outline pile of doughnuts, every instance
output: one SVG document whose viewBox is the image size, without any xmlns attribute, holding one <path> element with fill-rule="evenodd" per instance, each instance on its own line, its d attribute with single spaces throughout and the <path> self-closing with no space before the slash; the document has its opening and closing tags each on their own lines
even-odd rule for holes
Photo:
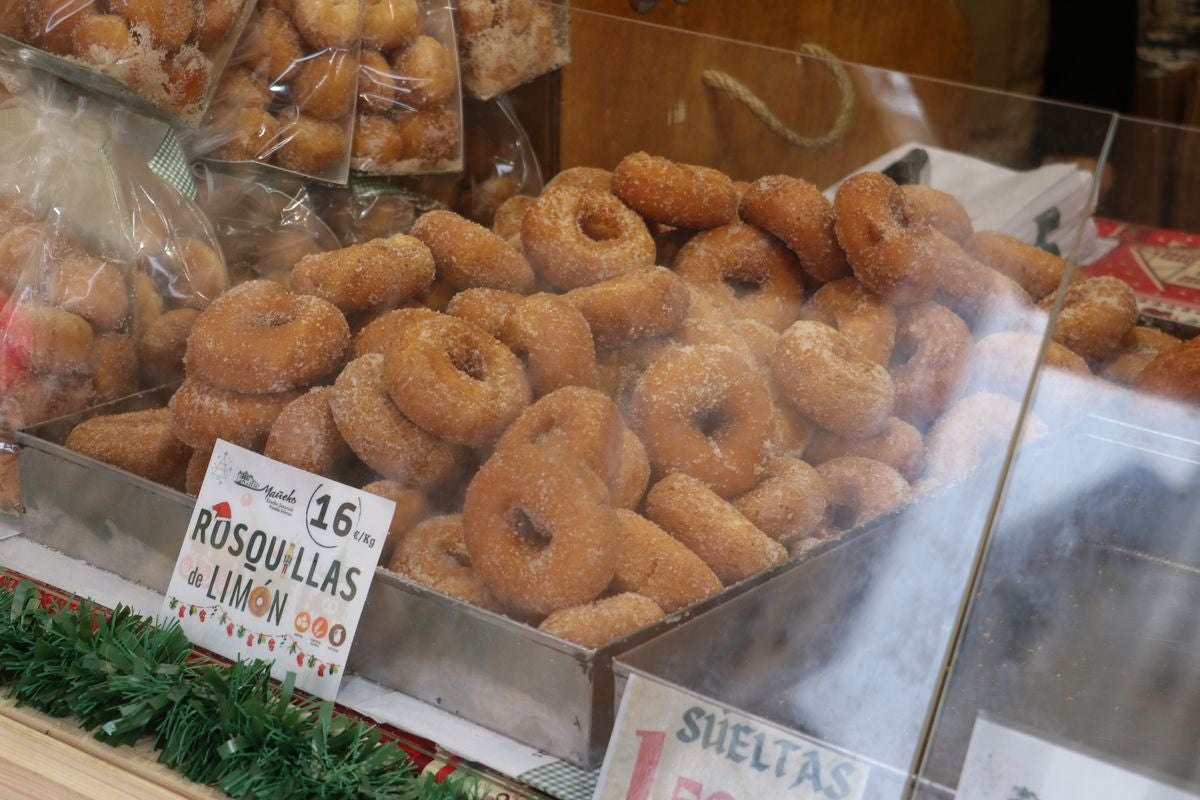
<svg viewBox="0 0 1200 800">
<path fill-rule="evenodd" d="M 516 87 L 569 62 L 568 21 L 566 6 L 554 6 L 531 0 L 460 0 L 456 6 L 455 21 L 459 38 L 463 86 L 475 98 L 488 99 Z"/>
<path fill-rule="evenodd" d="M 778 175 L 738 184 L 720 172 L 635 153 L 609 171 L 578 167 L 559 174 L 538 197 L 514 196 L 501 207 L 490 230 L 447 210 L 423 213 L 409 232 L 303 258 L 290 273 L 290 291 L 258 281 L 233 289 L 199 315 L 189 336 L 185 380 L 164 417 L 134 417 L 147 447 L 167 449 L 162 424 L 192 450 L 193 491 L 212 440 L 219 436 L 393 499 L 397 504 L 382 564 L 443 594 L 516 618 L 588 647 L 598 647 L 906 505 L 921 493 L 961 479 L 1009 446 L 1037 355 L 1048 304 L 1064 275 L 1066 262 L 1001 234 L 977 233 L 954 198 L 927 188 L 898 186 L 880 173 L 863 173 L 843 182 L 832 203 L 802 179 Z M 1127 286 L 1097 278 L 1071 284 L 1039 391 L 1095 399 L 1093 369 L 1133 371 L 1152 345 L 1134 326 L 1136 307 Z M 1023 442 L 1042 436 L 1057 417 L 1026 419 Z"/>
<path fill-rule="evenodd" d="M 202 114 L 209 84 L 218 70 L 213 63 L 226 40 L 236 34 L 247 0 L 40 0 L 8 0 L 0 5 L 0 33 L 107 74 L 153 101 L 191 120 Z"/>
<path fill-rule="evenodd" d="M 222 142 L 211 155 L 225 161 L 253 161 L 269 163 L 304 175 L 344 180 L 353 123 L 359 76 L 359 49 L 363 33 L 362 5 L 356 0 L 295 0 L 291 2 L 261 1 L 249 21 L 228 67 L 220 77 L 206 125 L 214 139 Z"/>
<path fill-rule="evenodd" d="M 364 25 L 351 165 L 358 171 L 381 174 L 401 174 L 458 171 L 461 167 L 462 125 L 459 110 L 459 72 L 452 41 L 452 20 L 446 8 L 419 8 L 416 0 L 368 0 L 364 10 Z"/>
</svg>

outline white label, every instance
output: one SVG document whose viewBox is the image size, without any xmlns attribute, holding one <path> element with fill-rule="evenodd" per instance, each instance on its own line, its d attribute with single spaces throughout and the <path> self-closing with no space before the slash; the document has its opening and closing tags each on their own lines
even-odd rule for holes
<svg viewBox="0 0 1200 800">
<path fill-rule="evenodd" d="M 598 784 L 595 800 L 757 800 L 764 798 L 787 798 L 791 800 L 859 800 L 870 772 L 867 766 L 828 747 L 781 728 L 639 676 L 630 675 Z"/>
<path fill-rule="evenodd" d="M 394 510 L 393 502 L 281 463 L 223 441 L 216 443 L 160 614 L 178 620 L 191 642 L 228 658 L 272 660 L 272 676 L 281 679 L 295 672 L 297 687 L 322 698 L 335 699 L 362 609 Z"/>
<path fill-rule="evenodd" d="M 976 721 L 956 795 L 959 800 L 1100 800 L 1138 798 L 1138 800 L 1195 800 L 1195 796 L 1088 756 L 1006 727 L 980 716 Z"/>
</svg>

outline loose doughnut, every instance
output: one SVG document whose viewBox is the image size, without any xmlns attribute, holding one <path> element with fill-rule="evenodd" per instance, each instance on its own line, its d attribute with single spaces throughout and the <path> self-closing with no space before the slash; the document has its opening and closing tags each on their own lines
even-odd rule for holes
<svg viewBox="0 0 1200 800">
<path fill-rule="evenodd" d="M 619 276 L 568 292 L 564 298 L 580 312 L 587 321 L 597 344 L 610 347 L 622 346 L 641 339 L 669 335 L 679 327 L 687 316 L 691 303 L 691 297 L 686 282 L 673 272 L 660 266 L 631 271 Z"/>
<path fill-rule="evenodd" d="M 463 533 L 472 564 L 487 586 L 504 604 L 524 613 L 541 615 L 594 600 L 609 585 L 615 572 L 618 519 L 609 506 L 609 493 L 603 482 L 581 461 L 558 447 L 526 445 L 495 454 L 483 465 L 468 486 L 463 511 Z"/>
<path fill-rule="evenodd" d="M 587 321 L 563 296 L 541 293 L 524 299 L 507 318 L 504 334 L 499 338 L 524 360 L 534 394 L 540 397 L 566 386 L 595 387 L 598 383 L 594 341 Z"/>
<path fill-rule="evenodd" d="M 430 36 L 418 35 L 414 41 L 395 55 L 392 61 L 392 70 L 395 75 L 401 101 L 406 105 L 422 109 L 440 107 L 454 92 L 457 86 L 457 73 L 453 59 L 440 42 Z"/>
<path fill-rule="evenodd" d="M 437 317 L 438 313 L 430 309 L 419 307 L 390 310 L 377 317 L 359 331 L 353 342 L 352 359 L 373 353 L 384 354 L 394 342 L 398 341 L 408 329 L 420 321 Z"/>
<path fill-rule="evenodd" d="M 636 593 L 624 593 L 585 604 L 555 611 L 546 617 L 538 627 L 542 631 L 586 648 L 597 649 L 615 640 L 637 631 L 663 618 L 664 612 L 653 600 Z"/>
<path fill-rule="evenodd" d="M 968 392 L 984 391 L 1006 395 L 1018 401 L 1023 398 L 1037 366 L 1042 340 L 1041 335 L 1024 331 L 1001 331 L 982 338 L 975 344 L 972 356 Z M 1080 376 L 1090 376 L 1091 372 L 1086 362 L 1078 355 L 1056 342 L 1051 342 L 1047 349 L 1043 363 L 1047 369 L 1073 373 Z"/>
<path fill-rule="evenodd" d="M 1200 349 L 1194 339 L 1187 342 L 1180 348 L 1160 354 L 1144 368 L 1135 380 L 1132 387 L 1135 391 L 1189 404 L 1200 403 Z"/>
<path fill-rule="evenodd" d="M 962 244 L 966 252 L 975 259 L 1016 282 L 1036 301 L 1055 293 L 1067 268 L 1067 262 L 1058 256 L 1010 236 L 994 231 L 982 231 L 974 234 Z"/>
<path fill-rule="evenodd" d="M 830 460 L 818 466 L 817 470 L 826 488 L 828 501 L 825 524 L 827 531 L 835 535 L 854 529 L 910 502 L 913 496 L 910 486 L 896 470 L 887 465 L 869 458 L 847 456 Z"/>
<path fill-rule="evenodd" d="M 670 349 L 651 364 L 638 383 L 628 408 L 631 425 L 645 446 L 656 474 L 681 472 L 703 481 L 724 498 L 744 492 L 756 483 L 766 458 L 772 423 L 770 393 L 758 370 L 735 351 L 718 346 L 696 346 Z"/>
<path fill-rule="evenodd" d="M 414 0 L 366 0 L 363 9 L 363 27 L 362 32 L 363 46 L 385 51 L 392 50 L 409 42 L 420 29 L 420 13 Z"/>
<path fill-rule="evenodd" d="M 773 389 L 771 435 L 770 451 L 773 456 L 785 457 L 802 458 L 817 430 L 815 425 L 781 397 L 776 396 L 777 390 Z"/>
<path fill-rule="evenodd" d="M 191 450 L 173 434 L 166 408 L 152 410 L 93 417 L 75 426 L 66 439 L 67 448 L 158 483 L 177 488 L 182 488 Z"/>
<path fill-rule="evenodd" d="M 513 195 L 500 204 L 493 216 L 491 229 L 494 234 L 505 241 L 510 241 L 515 237 L 520 237 L 522 223 L 525 216 L 536 201 L 535 197 L 523 195 Z"/>
<path fill-rule="evenodd" d="M 892 308 L 854 278 L 849 277 L 833 281 L 818 289 L 800 311 L 799 319 L 820 322 L 838 330 L 865 356 L 876 363 L 887 366 L 894 347 L 897 324 L 896 315 Z"/>
<path fill-rule="evenodd" d="M 674 269 L 682 277 L 704 289 L 723 307 L 733 315 L 752 318 L 777 330 L 783 330 L 795 320 L 803 301 L 803 286 L 798 263 L 790 251 L 772 236 L 751 225 L 736 223 L 700 233 L 684 246 L 675 260 Z"/>
<path fill-rule="evenodd" d="M 116 264 L 84 255 L 77 255 L 66 258 L 59 267 L 50 273 L 46 286 L 46 297 L 49 302 L 82 317 L 101 331 L 115 330 L 126 321 L 129 311 L 129 291 L 124 275 Z"/>
<path fill-rule="evenodd" d="M 337 120 L 349 113 L 354 106 L 357 96 L 358 62 L 351 52 L 330 50 L 307 56 L 299 62 L 299 69 L 290 83 L 290 88 L 296 104 L 304 113 L 321 120 Z"/>
<path fill-rule="evenodd" d="M 778 332 L 767 326 L 755 320 L 747 319 L 736 319 L 729 321 L 728 326 L 742 341 L 760 367 L 769 371 L 772 357 L 779 338 Z"/>
<path fill-rule="evenodd" d="M 192 450 L 186 469 L 185 478 L 185 492 L 192 496 L 196 496 L 202 486 L 212 454 L 212 449 L 197 448 Z"/>
<path fill-rule="evenodd" d="M 6 357 L 10 364 L 20 365 L 33 372 L 45 374 L 68 374 L 87 373 L 90 369 L 93 340 L 93 329 L 82 317 L 65 310 L 48 306 L 33 300 L 10 301 L 10 310 L 6 328 L 0 326 Z"/>
<path fill-rule="evenodd" d="M 959 394 L 966 378 L 972 344 L 971 333 L 966 324 L 950 310 L 930 301 L 899 309 L 896 342 L 889 369 L 896 391 L 895 416 L 917 426 L 923 426 L 934 420 Z"/>
<path fill-rule="evenodd" d="M 1123 339 L 1136 324 L 1138 310 L 1136 298 L 1131 288 L 1121 280 L 1108 276 L 1076 281 L 1067 287 L 1063 299 L 1063 304 L 1051 335 L 1054 340 L 1090 361 L 1101 361 L 1117 351 Z M 1053 296 L 1044 301 L 1044 308 L 1053 304 Z"/>
<path fill-rule="evenodd" d="M 785 561 L 788 555 L 785 548 L 762 532 L 732 506 L 698 480 L 682 473 L 675 473 L 664 478 L 652 487 L 646 499 L 646 516 L 698 556 L 716 575 L 724 585 L 732 584 Z"/>
<path fill-rule="evenodd" d="M 292 18 L 299 33 L 310 46 L 318 50 L 329 48 L 351 49 L 361 35 L 362 28 L 360 16 L 361 0 L 294 0 Z"/>
<path fill-rule="evenodd" d="M 397 116 L 397 122 L 400 132 L 402 159 L 414 159 L 432 164 L 451 161 L 457 157 L 461 136 L 461 121 L 458 115 L 444 108 L 430 108 Z"/>
<path fill-rule="evenodd" d="M 748 187 L 740 202 L 739 211 L 741 218 L 781 239 L 795 254 L 805 275 L 818 283 L 825 283 L 849 275 L 850 269 L 836 235 L 834 207 L 816 187 L 804 180 L 781 175 L 761 177 Z"/>
<path fill-rule="evenodd" d="M 340 364 L 349 345 L 349 329 L 344 317 L 333 305 L 316 297 L 292 294 L 273 282 L 260 280 L 241 284 L 215 301 L 194 321 L 186 350 L 187 373 L 220 388 L 235 392 L 258 393 L 278 392 L 306 385 L 327 375 Z"/>
<path fill-rule="evenodd" d="M 947 237 L 961 246 L 973 235 L 973 225 L 965 209 L 953 195 L 924 185 L 911 184 L 902 186 L 901 189 L 917 216 Z"/>
<path fill-rule="evenodd" d="M 395 128 L 386 117 L 378 116 L 388 114 L 394 109 L 397 99 L 397 81 L 386 58 L 379 51 L 365 49 L 360 53 L 358 83 L 358 105 L 360 111 L 370 111 L 374 114 L 362 114 L 358 120 L 373 119 L 380 123 L 388 123 L 391 128 Z M 403 0 L 408 3 L 413 0 Z M 396 136 L 398 141 L 398 130 Z"/>
<path fill-rule="evenodd" d="M 1033 315 L 1029 294 L 1010 278 L 980 263 L 968 255 L 955 243 L 937 231 L 932 231 L 929 238 L 929 256 L 937 266 L 937 288 L 935 299 L 967 322 L 977 333 L 1027 325 Z"/>
<path fill-rule="evenodd" d="M 275 163 L 287 169 L 306 174 L 318 174 L 337 162 L 344 154 L 346 139 L 344 128 L 341 124 L 319 119 L 290 110 L 277 117 L 280 132 L 277 138 L 280 142 L 274 153 Z"/>
<path fill-rule="evenodd" d="M 523 366 L 513 353 L 479 327 L 455 317 L 445 315 L 416 323 L 387 351 L 383 373 L 388 392 L 401 413 L 426 430 L 449 441 L 474 447 L 484 446 L 494 441 L 531 401 L 531 390 Z"/>
<path fill-rule="evenodd" d="M 221 256 L 211 247 L 199 240 L 180 236 L 176 241 L 182 269 L 171 287 L 172 296 L 179 300 L 182 304 L 195 309 L 204 309 L 229 288 L 230 282 L 227 268 Z"/>
<path fill-rule="evenodd" d="M 188 377 L 180 386 L 168 403 L 172 428 L 179 439 L 194 448 L 211 449 L 219 438 L 246 448 L 260 451 L 276 419 L 286 406 L 300 394 L 296 390 L 273 393 L 241 394 L 225 390 Z"/>
<path fill-rule="evenodd" d="M 607 170 L 590 167 L 572 167 L 561 171 L 546 184 L 543 190 L 543 194 L 561 188 L 569 188 L 589 189 L 611 194 L 612 190 L 613 173 Z"/>
<path fill-rule="evenodd" d="M 789 547 L 812 534 L 823 521 L 826 505 L 826 491 L 818 472 L 807 463 L 795 458 L 775 458 L 768 463 L 763 479 L 753 488 L 730 501 L 732 505 L 761 531 L 784 546 Z"/>
<path fill-rule="evenodd" d="M 899 186 L 882 174 L 868 172 L 851 176 L 838 188 L 834 202 L 836 235 L 857 278 L 871 290 L 896 304 L 908 304 L 927 299 L 935 288 L 938 269 L 931 235 L 935 231 L 915 210 Z"/>
<path fill-rule="evenodd" d="M 416 582 L 478 607 L 494 611 L 501 610 L 498 602 L 474 570 L 464 540 L 462 515 L 454 514 L 430 518 L 412 528 L 398 543 L 387 568 L 401 574 Z"/>
<path fill-rule="evenodd" d="M 798 321 L 780 336 L 772 362 L 772 374 L 787 400 L 799 411 L 822 427 L 849 438 L 862 438 L 875 435 L 883 430 L 893 409 L 895 392 L 891 378 L 883 367 L 869 360 L 840 332 L 818 322 Z"/>
<path fill-rule="evenodd" d="M 639 437 L 627 428 L 623 432 L 620 465 L 616 482 L 611 493 L 614 505 L 622 509 L 634 509 L 638 507 L 648 487 L 651 473 L 651 468 L 646 450 Z"/>
<path fill-rule="evenodd" d="M 568 187 L 544 192 L 523 219 L 521 230 L 521 238 L 526 258 L 539 275 L 560 289 L 568 290 L 593 284 L 639 268 L 654 266 L 655 244 L 641 218 L 612 195 L 595 190 Z"/>
<path fill-rule="evenodd" d="M 418 296 L 431 285 L 435 273 L 434 258 L 427 248 L 416 238 L 401 233 L 388 237 L 304 257 L 294 266 L 291 276 L 291 287 L 297 294 L 318 296 L 347 314 L 392 307 Z"/>
<path fill-rule="evenodd" d="M 461 449 L 439 439 L 416 426 L 399 411 L 385 390 L 382 376 L 384 356 L 376 354 L 369 354 L 356 359 L 344 368 L 334 384 L 335 391 L 330 406 L 339 432 L 356 455 L 368 466 L 385 477 L 413 487 L 424 488 L 440 485 L 457 476 L 466 455 Z"/>
<path fill-rule="evenodd" d="M 805 456 L 810 463 L 817 464 L 847 456 L 864 457 L 883 463 L 899 472 L 909 482 L 920 477 L 924 467 L 924 443 L 920 432 L 913 426 L 893 416 L 879 435 L 861 439 L 849 439 L 824 431 L 817 432 L 807 450 Z"/>
<path fill-rule="evenodd" d="M 1144 369 L 1158 356 L 1178 350 L 1183 344 L 1180 340 L 1154 328 L 1139 326 L 1133 328 L 1122 340 L 1119 350 L 1104 365 L 1100 373 L 1106 379 L 1125 385 L 1133 384 Z"/>
<path fill-rule="evenodd" d="M 407 532 L 429 515 L 431 509 L 428 500 L 423 492 L 405 486 L 395 481 L 384 479 L 371 482 L 362 487 L 364 491 L 392 501 L 395 507 L 386 538 L 381 550 L 380 563 L 389 564 L 397 546 Z"/>
<path fill-rule="evenodd" d="M 1015 432 L 1020 406 L 1018 402 L 1002 395 L 990 393 L 978 393 L 959 401 L 936 421 L 926 437 L 926 460 L 925 481 L 938 485 L 964 478 L 986 461 L 1004 454 Z M 1036 415 L 1028 414 L 1021 432 L 1020 444 L 1025 444 L 1047 434 L 1047 427 Z"/>
<path fill-rule="evenodd" d="M 381 114 L 357 114 L 355 122 L 351 151 L 351 157 L 356 160 L 355 169 L 371 169 L 389 166 L 401 158 L 403 145 L 399 129 L 390 118 Z"/>
<path fill-rule="evenodd" d="M 190 0 L 108 0 L 108 9 L 126 20 L 130 27 L 143 31 L 153 45 L 165 51 L 176 51 L 183 45 L 191 34 L 195 17 L 193 6 Z"/>
<path fill-rule="evenodd" d="M 110 332 L 94 334 L 91 370 L 96 403 L 104 403 L 133 394 L 137 389 L 137 357 L 135 343 L 131 335 Z"/>
<path fill-rule="evenodd" d="M 185 308 L 167 312 L 156 319 L 139 342 L 137 347 L 139 372 L 143 383 L 147 386 L 158 386 L 183 378 L 183 361 L 191 329 L 200 312 L 193 309 Z"/>
<path fill-rule="evenodd" d="M 618 510 L 617 564 L 611 589 L 617 592 L 631 592 L 651 598 L 667 615 L 721 591 L 722 585 L 715 573 L 694 553 L 651 521 L 631 511 Z"/>
<path fill-rule="evenodd" d="M 503 336 L 507 328 L 507 318 L 523 300 L 522 296 L 514 293 L 493 289 L 478 288 L 461 291 L 452 297 L 446 308 L 446 313 L 474 323 L 494 337 L 499 338 Z"/>
<path fill-rule="evenodd" d="M 248 23 L 245 35 L 239 45 L 239 55 L 254 73 L 264 77 L 268 83 L 274 83 L 288 72 L 303 54 L 299 34 L 287 15 L 276 9 L 268 8 Z"/>
<path fill-rule="evenodd" d="M 264 450 L 266 456 L 306 471 L 336 479 L 342 467 L 352 458 L 352 452 L 338 430 L 330 406 L 334 391 L 332 387 L 325 386 L 311 389 L 286 406 L 272 425 Z"/>
<path fill-rule="evenodd" d="M 699 229 L 713 228 L 730 223 L 737 214 L 737 198 L 730 177 L 714 169 L 674 162 L 665 158 L 652 156 L 644 152 L 636 152 L 623 157 L 612 174 L 612 192 L 627 205 L 647 219 L 675 227 Z"/>
<path fill-rule="evenodd" d="M 434 210 L 421 215 L 412 226 L 411 235 L 422 241 L 432 253 L 439 277 L 444 278 L 456 289 L 489 288 L 502 290 L 524 295 L 533 291 L 535 280 L 533 271 L 519 252 L 487 229 L 450 211 Z"/>
</svg>

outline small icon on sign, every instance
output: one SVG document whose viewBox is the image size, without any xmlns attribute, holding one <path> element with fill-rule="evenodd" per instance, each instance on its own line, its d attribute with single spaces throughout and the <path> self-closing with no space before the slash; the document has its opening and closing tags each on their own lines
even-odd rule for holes
<svg viewBox="0 0 1200 800">
<path fill-rule="evenodd" d="M 1012 796 L 1011 800 L 1039 800 L 1038 795 L 1034 792 L 1023 786 L 1019 787 L 1014 786 L 1012 792 Z"/>
<path fill-rule="evenodd" d="M 302 634 L 308 631 L 311 623 L 311 618 L 308 612 L 302 611 L 296 615 L 294 626 L 296 631 Z"/>
<path fill-rule="evenodd" d="M 231 518 L 231 506 L 229 502 L 226 501 L 222 501 L 217 503 L 212 507 L 218 518 L 227 519 Z"/>
<path fill-rule="evenodd" d="M 329 642 L 334 647 L 339 647 L 344 643 L 347 635 L 345 627 L 341 624 L 336 624 L 329 630 Z"/>
<path fill-rule="evenodd" d="M 329 622 L 325 617 L 319 616 L 313 621 L 311 630 L 312 636 L 318 639 L 324 638 L 324 636 L 329 632 Z"/>
</svg>

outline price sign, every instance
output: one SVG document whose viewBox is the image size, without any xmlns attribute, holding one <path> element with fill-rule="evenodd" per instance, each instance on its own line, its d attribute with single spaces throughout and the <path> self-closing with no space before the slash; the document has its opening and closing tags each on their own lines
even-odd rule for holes
<svg viewBox="0 0 1200 800">
<path fill-rule="evenodd" d="M 394 510 L 393 502 L 281 463 L 223 441 L 218 441 L 206 472 L 160 615 L 178 620 L 193 643 L 230 658 L 272 660 L 272 676 L 281 679 L 292 671 L 298 688 L 328 700 L 335 697 L 371 581 Z"/>
<path fill-rule="evenodd" d="M 679 690 L 632 674 L 628 680 L 594 800 L 759 800 L 767 797 L 794 800 L 860 800 L 867 781 L 870 767 L 817 742 Z"/>
<path fill-rule="evenodd" d="M 957 794 L 958 800 L 1075 800 L 1080 797 L 1092 800 L 1196 800 L 1197 795 L 1185 792 L 1069 748 L 1049 743 L 1031 734 L 1016 730 L 981 716 L 977 718 L 960 778 Z"/>
</svg>

